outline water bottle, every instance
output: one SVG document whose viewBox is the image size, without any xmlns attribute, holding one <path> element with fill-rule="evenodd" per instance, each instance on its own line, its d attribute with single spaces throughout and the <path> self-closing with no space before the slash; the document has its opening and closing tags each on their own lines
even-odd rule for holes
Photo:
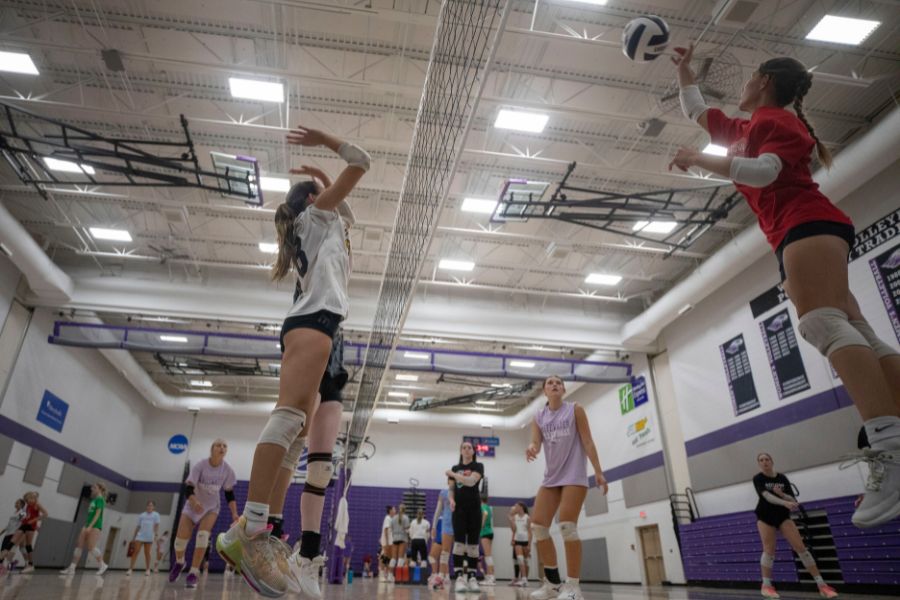
<svg viewBox="0 0 900 600">
<path fill-rule="evenodd" d="M 353 572 L 352 568 L 347 570 L 347 582 L 348 584 L 352 584 L 353 580 Z"/>
</svg>

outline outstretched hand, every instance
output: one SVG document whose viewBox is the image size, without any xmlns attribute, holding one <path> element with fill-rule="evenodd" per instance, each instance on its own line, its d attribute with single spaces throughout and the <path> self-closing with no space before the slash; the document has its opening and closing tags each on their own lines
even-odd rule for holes
<svg viewBox="0 0 900 600">
<path fill-rule="evenodd" d="M 287 142 L 291 144 L 309 147 L 323 145 L 325 142 L 325 135 L 322 131 L 301 126 L 298 126 L 287 134 Z"/>
<path fill-rule="evenodd" d="M 672 171 L 673 166 L 677 167 L 682 171 L 686 171 L 691 167 L 696 165 L 701 152 L 695 148 L 687 147 L 681 147 L 668 165 L 668 170 Z"/>
<path fill-rule="evenodd" d="M 693 57 L 694 45 L 690 44 L 688 48 L 680 47 L 673 48 L 678 56 L 671 57 L 671 61 L 677 66 L 679 85 L 682 87 L 694 84 L 696 80 L 696 76 L 690 66 L 691 61 Z"/>
</svg>

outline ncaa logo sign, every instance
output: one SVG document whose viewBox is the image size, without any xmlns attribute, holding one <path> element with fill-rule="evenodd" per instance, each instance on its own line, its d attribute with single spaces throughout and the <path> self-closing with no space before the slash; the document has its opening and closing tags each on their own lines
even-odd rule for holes
<svg viewBox="0 0 900 600">
<path fill-rule="evenodd" d="M 168 442 L 168 450 L 173 454 L 180 454 L 187 450 L 188 446 L 188 441 L 187 437 L 181 434 L 177 434 L 172 436 Z"/>
</svg>

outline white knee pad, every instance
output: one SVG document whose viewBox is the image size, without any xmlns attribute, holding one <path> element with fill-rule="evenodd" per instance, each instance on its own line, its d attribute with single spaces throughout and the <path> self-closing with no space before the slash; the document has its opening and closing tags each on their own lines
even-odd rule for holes
<svg viewBox="0 0 900 600">
<path fill-rule="evenodd" d="M 545 540 L 550 538 L 549 528 L 548 527 L 532 523 L 531 527 L 533 534 L 533 536 L 536 541 L 540 541 Z"/>
<path fill-rule="evenodd" d="M 900 355 L 900 353 L 889 345 L 880 339 L 869 324 L 863 320 L 851 320 L 850 323 L 866 340 L 875 352 L 879 359 L 891 356 Z"/>
<path fill-rule="evenodd" d="M 459 556 L 465 554 L 466 549 L 465 545 L 460 542 L 455 541 L 453 545 L 453 554 Z"/>
<path fill-rule="evenodd" d="M 800 318 L 798 329 L 802 337 L 809 343 L 818 349 L 822 355 L 828 357 L 834 352 L 844 347 L 857 346 L 871 347 L 859 330 L 850 324 L 846 313 L 836 308 L 828 307 L 811 310 Z"/>
<path fill-rule="evenodd" d="M 299 464 L 303 450 L 305 449 L 307 438 L 298 436 L 291 444 L 284 456 L 281 467 L 290 471 L 295 472 Z"/>
<path fill-rule="evenodd" d="M 195 548 L 205 548 L 209 546 L 210 536 L 210 532 L 206 531 L 199 531 L 196 536 Z"/>
<path fill-rule="evenodd" d="M 315 493 L 324 494 L 331 480 L 334 470 L 330 454 L 325 454 L 321 456 L 310 455 L 310 459 L 307 465 L 307 477 L 306 484 L 304 491 Z M 311 485 L 313 489 L 309 489 Z"/>
<path fill-rule="evenodd" d="M 278 445 L 287 450 L 296 439 L 304 427 L 306 420 L 306 412 L 290 407 L 276 407 L 272 412 L 258 440 L 260 444 L 265 443 Z"/>
<path fill-rule="evenodd" d="M 524 555 L 518 555 L 516 559 L 518 563 L 520 566 L 524 566 L 526 562 Z"/>
<path fill-rule="evenodd" d="M 763 552 L 760 559 L 760 563 L 762 567 L 768 568 L 772 568 L 774 564 L 775 560 L 775 556 L 767 553 Z"/>
<path fill-rule="evenodd" d="M 173 543 L 174 549 L 177 553 L 183 553 L 188 545 L 188 540 L 175 537 L 174 544 Z"/>
<path fill-rule="evenodd" d="M 492 567 L 494 564 L 493 558 L 490 556 L 486 557 L 485 558 L 485 565 L 489 567 Z"/>
<path fill-rule="evenodd" d="M 466 555 L 471 558 L 479 558 L 479 545 L 466 545 Z"/>
<path fill-rule="evenodd" d="M 574 541 L 580 539 L 578 533 L 577 524 L 574 522 L 560 522 L 560 527 L 561 535 L 564 541 Z"/>
<path fill-rule="evenodd" d="M 448 565 L 449 561 L 450 555 L 448 551 L 442 551 L 440 554 L 440 564 L 443 565 Z"/>
<path fill-rule="evenodd" d="M 805 550 L 797 555 L 799 557 L 803 565 L 808 569 L 816 566 L 816 562 L 809 550 Z"/>
</svg>

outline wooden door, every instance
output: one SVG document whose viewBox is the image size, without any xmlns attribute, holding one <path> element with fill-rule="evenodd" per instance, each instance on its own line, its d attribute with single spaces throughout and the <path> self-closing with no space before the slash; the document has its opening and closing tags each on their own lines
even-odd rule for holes
<svg viewBox="0 0 900 600">
<path fill-rule="evenodd" d="M 665 571 L 663 561 L 663 553 L 657 524 L 638 528 L 639 535 L 647 584 L 652 586 L 659 585 L 666 579 Z"/>
<path fill-rule="evenodd" d="M 119 532 L 119 528 L 112 527 L 109 532 L 107 538 L 103 555 L 103 559 L 106 564 L 110 564 L 113 552 L 115 548 L 115 543 L 117 536 Z"/>
</svg>

